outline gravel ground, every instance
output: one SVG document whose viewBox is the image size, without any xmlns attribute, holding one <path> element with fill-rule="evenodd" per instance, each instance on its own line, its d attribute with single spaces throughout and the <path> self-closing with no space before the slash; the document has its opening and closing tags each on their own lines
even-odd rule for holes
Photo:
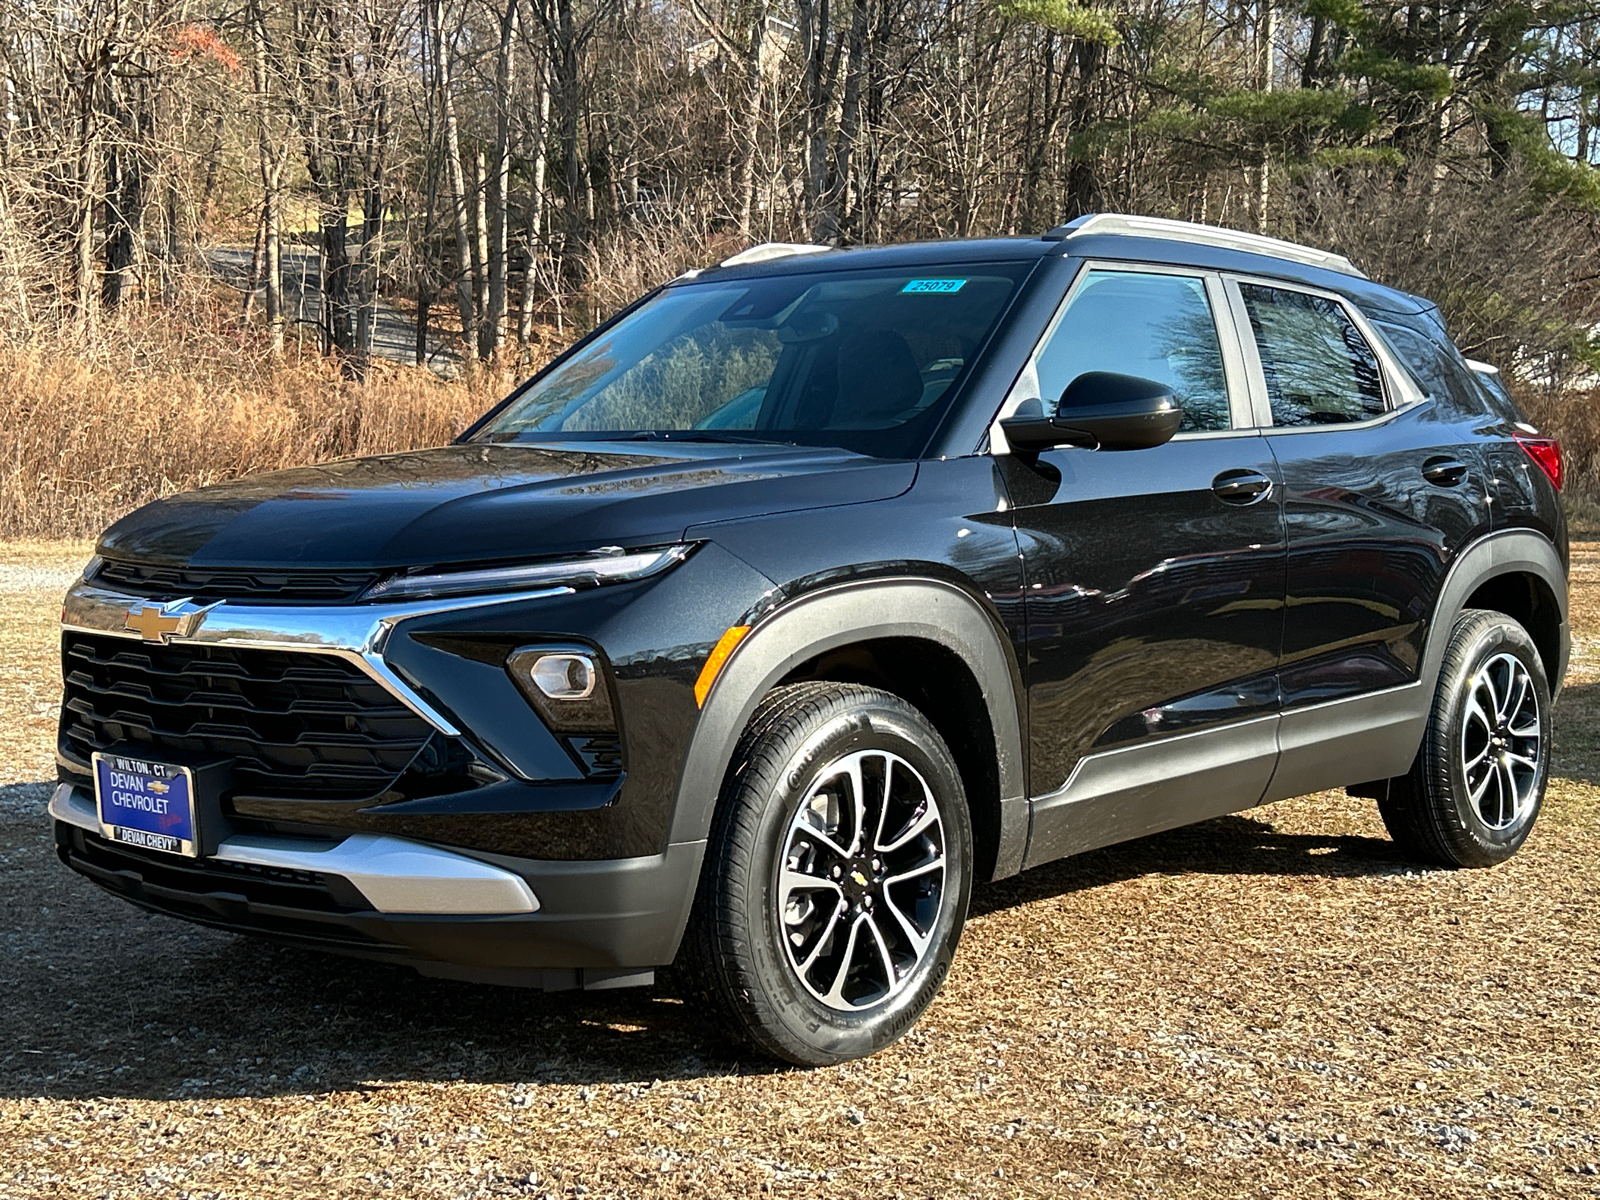
<svg viewBox="0 0 1600 1200">
<path fill-rule="evenodd" d="M 272 947 L 138 912 L 58 867 L 42 819 L 54 716 L 53 635 L 59 584 L 87 554 L 82 545 L 0 546 L 0 869 L 0 1196 L 679 1196 L 757 1194 L 823 1196 L 1294 1195 L 1461 1196 L 1498 1192 L 1600 1196 L 1600 935 L 1595 922 L 1600 876 L 1600 546 L 1583 546 L 1575 578 L 1580 650 L 1559 712 L 1558 774 L 1535 836 L 1515 861 L 1493 872 L 1418 872 L 1395 860 L 1371 804 L 1330 792 L 1081 857 L 982 889 L 948 987 L 910 1037 L 870 1061 L 817 1071 L 783 1070 L 737 1051 L 668 990 L 553 996 L 425 980 L 405 971 Z"/>
</svg>

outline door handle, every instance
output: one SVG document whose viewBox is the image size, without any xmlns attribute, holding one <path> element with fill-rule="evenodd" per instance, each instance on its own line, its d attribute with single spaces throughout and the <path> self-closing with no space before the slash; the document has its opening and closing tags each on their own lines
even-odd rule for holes
<svg viewBox="0 0 1600 1200">
<path fill-rule="evenodd" d="M 1235 505 L 1246 505 L 1254 503 L 1270 494 L 1272 487 L 1272 480 L 1257 471 L 1246 469 L 1236 469 L 1223 472 L 1213 479 L 1212 490 L 1223 502 Z"/>
<path fill-rule="evenodd" d="M 1436 456 L 1426 460 L 1423 464 L 1421 473 L 1428 482 L 1445 487 L 1456 486 L 1468 475 L 1468 467 L 1458 460 L 1448 456 Z"/>
</svg>

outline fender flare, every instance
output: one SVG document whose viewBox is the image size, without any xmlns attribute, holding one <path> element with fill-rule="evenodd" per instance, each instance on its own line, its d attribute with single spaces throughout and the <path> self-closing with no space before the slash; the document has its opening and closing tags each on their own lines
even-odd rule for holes
<svg viewBox="0 0 1600 1200">
<path fill-rule="evenodd" d="M 737 741 L 762 698 L 784 677 L 805 661 L 838 647 L 880 638 L 914 638 L 937 643 L 957 655 L 974 675 L 990 715 L 1000 790 L 1000 837 L 994 879 L 1020 871 L 1029 824 L 1020 715 L 1021 678 L 1007 638 L 991 614 L 972 596 L 952 584 L 925 578 L 893 578 L 838 585 L 804 595 L 767 617 L 740 643 L 719 674 L 698 720 L 680 776 L 669 842 L 703 841 L 708 835 L 715 808 Z"/>
<path fill-rule="evenodd" d="M 1418 674 L 1430 710 L 1443 661 L 1455 621 L 1473 593 L 1492 579 L 1510 574 L 1531 574 L 1543 582 L 1555 600 L 1560 615 L 1556 665 L 1550 677 L 1552 695 L 1558 694 L 1565 675 L 1570 647 L 1567 571 L 1552 541 L 1531 529 L 1509 529 L 1493 532 L 1465 547 L 1450 568 L 1439 593 Z"/>
</svg>

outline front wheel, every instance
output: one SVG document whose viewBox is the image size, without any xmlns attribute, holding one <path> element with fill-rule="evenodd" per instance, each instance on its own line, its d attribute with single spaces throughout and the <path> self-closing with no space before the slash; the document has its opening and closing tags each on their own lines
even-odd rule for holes
<svg viewBox="0 0 1600 1200">
<path fill-rule="evenodd" d="M 1457 619 L 1444 657 L 1434 703 L 1424 740 L 1411 772 L 1390 781 L 1379 810 L 1395 842 L 1411 857 L 1445 866 L 1478 867 L 1494 865 L 1511 857 L 1528 837 L 1542 804 L 1549 766 L 1551 697 L 1542 659 L 1527 632 L 1513 618 L 1488 610 L 1467 610 Z"/>
<path fill-rule="evenodd" d="M 854 685 L 812 681 L 776 689 L 758 708 L 737 749 L 712 830 L 696 905 L 684 946 L 688 964 L 706 994 L 756 1047 L 798 1065 L 826 1065 L 873 1053 L 897 1039 L 913 1024 L 943 984 L 964 923 L 972 880 L 971 822 L 959 774 L 940 735 L 917 709 L 892 694 Z"/>
</svg>

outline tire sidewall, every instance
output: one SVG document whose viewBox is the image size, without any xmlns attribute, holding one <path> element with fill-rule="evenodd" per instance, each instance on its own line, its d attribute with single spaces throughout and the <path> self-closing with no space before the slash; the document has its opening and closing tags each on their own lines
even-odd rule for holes
<svg viewBox="0 0 1600 1200">
<path fill-rule="evenodd" d="M 849 714 L 834 716 L 809 733 L 785 760 L 775 786 L 768 785 L 768 795 L 748 797 L 762 807 L 746 893 L 758 906 L 758 912 L 745 914 L 750 925 L 751 985 L 765 992 L 763 1007 L 776 1016 L 790 1036 L 807 1047 L 818 1060 L 839 1061 L 872 1053 L 900 1037 L 915 1021 L 944 983 L 964 924 L 972 883 L 971 823 L 957 770 L 942 745 L 914 722 L 885 705 L 866 704 Z M 902 757 L 922 775 L 938 805 L 944 830 L 946 864 L 945 901 L 933 942 L 910 984 L 877 1005 L 854 1012 L 827 1008 L 804 988 L 787 959 L 776 902 L 778 869 L 790 823 L 818 778 L 840 758 L 860 750 L 886 749 Z"/>
<path fill-rule="evenodd" d="M 1542 807 L 1551 759 L 1552 701 L 1543 665 L 1535 646 L 1520 626 L 1498 619 L 1478 632 L 1465 649 L 1462 667 L 1452 681 L 1449 701 L 1441 714 L 1448 722 L 1439 739 L 1439 749 L 1447 758 L 1439 767 L 1446 780 L 1461 838 L 1472 856 L 1487 862 L 1499 862 L 1511 856 L 1526 841 Z M 1520 819 L 1508 828 L 1495 830 L 1484 821 L 1472 801 L 1462 759 L 1463 715 L 1471 693 L 1471 682 L 1487 661 L 1503 652 L 1521 661 L 1533 683 L 1539 708 L 1540 752 L 1534 799 Z"/>
</svg>

